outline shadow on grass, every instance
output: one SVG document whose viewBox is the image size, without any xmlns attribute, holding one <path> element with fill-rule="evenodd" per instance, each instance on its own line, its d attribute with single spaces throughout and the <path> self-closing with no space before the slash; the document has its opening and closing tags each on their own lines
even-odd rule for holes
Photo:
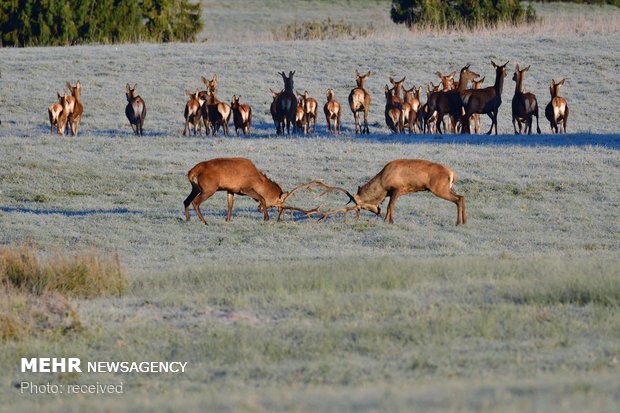
<svg viewBox="0 0 620 413">
<path fill-rule="evenodd" d="M 142 214 L 142 211 L 133 211 L 125 208 L 107 209 L 77 210 L 51 209 L 39 209 L 23 207 L 0 207 L 0 212 L 5 212 L 10 213 L 14 212 L 21 213 L 31 213 L 37 215 L 50 215 L 57 214 L 71 217 L 74 216 L 88 216 L 102 214 L 114 214 L 121 215 Z"/>
</svg>

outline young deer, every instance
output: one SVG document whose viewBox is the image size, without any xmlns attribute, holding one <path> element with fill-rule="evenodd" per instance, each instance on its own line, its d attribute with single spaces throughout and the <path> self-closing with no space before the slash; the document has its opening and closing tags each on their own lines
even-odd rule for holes
<svg viewBox="0 0 620 413">
<path fill-rule="evenodd" d="M 421 87 L 416 89 L 415 85 L 410 89 L 404 89 L 404 102 L 402 106 L 403 126 L 409 129 L 409 133 L 413 133 L 415 129 L 418 124 L 418 112 L 420 108 L 420 104 L 419 95 Z"/>
<path fill-rule="evenodd" d="M 324 106 L 324 111 L 326 118 L 329 133 L 341 135 L 340 123 L 340 119 L 341 113 L 340 106 L 339 102 L 335 100 L 334 95 L 333 89 L 329 88 L 327 91 L 327 101 Z M 333 128 L 332 125 L 332 120 L 333 122 Z"/>
<path fill-rule="evenodd" d="M 295 125 L 296 113 L 298 104 L 297 103 L 297 99 L 294 92 L 294 82 L 293 77 L 296 71 L 289 71 L 289 75 L 288 78 L 284 72 L 278 72 L 282 77 L 284 84 L 284 90 L 276 97 L 276 107 L 277 117 L 283 121 L 286 125 L 287 132 L 290 136 L 290 127 Z"/>
<path fill-rule="evenodd" d="M 302 130 L 304 134 L 307 134 L 306 112 L 304 107 L 303 94 L 302 97 L 299 101 L 298 99 L 298 104 L 296 109 L 295 118 L 294 130 L 298 132 Z"/>
<path fill-rule="evenodd" d="M 214 73 L 211 80 L 206 79 L 204 76 L 201 76 L 203 83 L 207 86 L 206 99 L 201 108 L 202 114 L 205 120 L 205 128 L 206 126 L 207 118 L 210 126 L 212 135 L 216 134 L 220 126 L 223 128 L 224 135 L 228 137 L 229 131 L 228 127 L 231 115 L 231 108 L 227 103 L 220 101 L 217 95 L 217 77 Z M 208 134 L 208 128 L 206 132 Z"/>
<path fill-rule="evenodd" d="M 73 136 L 77 136 L 83 112 L 83 105 L 81 101 L 81 84 L 79 80 L 78 80 L 75 86 L 68 82 L 66 84 L 67 88 L 71 91 L 71 95 L 68 99 L 68 108 L 69 106 L 68 119 L 69 125 Z"/>
<path fill-rule="evenodd" d="M 143 136 L 143 125 L 146 114 L 146 108 L 144 100 L 139 96 L 135 96 L 136 83 L 132 89 L 128 83 L 126 85 L 126 96 L 128 103 L 125 109 L 125 113 L 135 134 L 139 136 Z"/>
<path fill-rule="evenodd" d="M 566 133 L 566 127 L 569 111 L 566 100 L 562 97 L 559 96 L 559 89 L 564 83 L 566 79 L 563 79 L 557 83 L 552 79 L 550 82 L 550 88 L 551 100 L 547 105 L 545 109 L 545 115 L 550 123 L 551 129 L 555 134 L 560 132 Z M 561 124 L 561 130 L 557 127 Z"/>
<path fill-rule="evenodd" d="M 186 90 L 185 93 L 190 97 L 186 104 L 184 113 L 185 121 L 185 127 L 183 133 L 185 137 L 189 131 L 190 123 L 193 127 L 194 136 L 196 136 L 197 128 L 199 136 L 201 133 L 200 129 L 201 127 L 200 122 L 202 117 L 202 113 L 201 109 L 204 103 L 204 97 L 197 89 L 194 93 Z M 207 136 L 209 131 L 206 131 Z"/>
<path fill-rule="evenodd" d="M 308 91 L 306 90 L 303 95 L 300 95 L 301 100 L 305 114 L 305 123 L 306 121 L 305 129 L 306 133 L 310 133 L 310 123 L 313 123 L 312 133 L 316 133 L 316 128 L 317 112 L 318 104 L 315 98 L 310 97 Z"/>
<path fill-rule="evenodd" d="M 367 183 L 358 188 L 356 195 L 352 195 L 344 189 L 320 184 L 327 188 L 324 193 L 335 190 L 345 192 L 355 205 L 335 210 L 323 211 L 312 210 L 311 214 L 321 214 L 324 220 L 327 216 L 337 213 L 353 211 L 357 213 L 362 209 L 381 215 L 381 210 L 380 206 L 386 197 L 390 197 L 384 221 L 394 223 L 394 211 L 396 200 L 401 196 L 412 192 L 429 191 L 441 198 L 455 203 L 457 207 L 457 219 L 456 226 L 467 222 L 464 197 L 453 192 L 453 184 L 456 180 L 456 174 L 448 167 L 425 160 L 413 159 L 398 159 L 390 162 L 374 177 Z"/>
<path fill-rule="evenodd" d="M 387 84 L 385 86 L 385 95 L 386 99 L 385 110 L 385 119 L 387 125 L 393 133 L 403 133 L 403 126 L 402 105 L 399 97 L 395 95 L 395 88 L 391 88 L 391 90 Z"/>
<path fill-rule="evenodd" d="M 502 102 L 501 97 L 503 90 L 504 79 L 506 76 L 506 68 L 507 62 L 503 65 L 498 65 L 491 61 L 496 71 L 496 76 L 494 85 L 490 87 L 474 90 L 470 89 L 461 93 L 464 109 L 464 114 L 462 124 L 464 133 L 471 133 L 470 128 L 470 119 L 473 114 L 487 114 L 491 119 L 491 127 L 487 133 L 490 135 L 494 127 L 497 136 L 497 117 L 499 108 Z"/>
<path fill-rule="evenodd" d="M 399 81 L 395 81 L 390 75 L 389 80 L 390 82 L 393 86 L 394 91 L 393 95 L 398 101 L 402 102 L 402 100 L 401 95 L 402 97 L 404 87 L 403 86 L 406 76 L 405 76 Z"/>
<path fill-rule="evenodd" d="M 348 100 L 351 110 L 353 113 L 356 127 L 355 132 L 358 133 L 369 133 L 368 122 L 368 116 L 371 100 L 369 93 L 364 88 L 364 84 L 367 78 L 372 74 L 369 70 L 365 75 L 360 75 L 356 69 L 356 81 L 357 87 L 352 90 L 349 95 Z M 358 113 L 363 111 L 364 115 L 364 127 L 361 126 Z"/>
<path fill-rule="evenodd" d="M 469 121 L 473 120 L 475 133 L 478 134 L 480 133 L 480 115 L 476 113 L 477 114 L 473 114 L 472 119 Z M 474 89 L 481 89 L 482 83 L 484 82 L 485 78 L 486 77 L 482 77 L 481 79 L 476 80 L 472 80 L 473 88 Z M 471 129 L 471 125 L 470 123 L 470 127 Z"/>
<path fill-rule="evenodd" d="M 58 101 L 51 104 L 48 109 L 48 113 L 50 122 L 50 134 L 53 134 L 53 127 L 56 126 L 58 135 L 64 136 L 67 124 L 68 118 L 69 103 L 68 102 L 68 96 L 65 92 L 62 96 L 57 92 Z"/>
<path fill-rule="evenodd" d="M 539 126 L 539 114 L 537 100 L 535 95 L 531 93 L 523 93 L 523 80 L 525 72 L 529 70 L 530 66 L 528 66 L 520 70 L 518 64 L 516 64 L 516 68 L 512 80 L 516 82 L 515 87 L 515 92 L 512 101 L 512 122 L 515 134 L 521 134 L 522 128 L 522 124 L 525 124 L 525 130 L 529 134 L 531 134 L 532 124 L 532 116 L 536 116 L 537 126 L 537 134 L 541 133 Z M 518 132 L 516 126 L 515 121 L 518 125 Z"/>
<path fill-rule="evenodd" d="M 244 135 L 250 134 L 251 123 L 252 119 L 252 110 L 249 104 L 240 104 L 241 96 L 233 95 L 231 103 L 231 107 L 233 115 L 233 119 L 237 136 L 239 136 L 239 128 L 243 131 Z"/>
</svg>

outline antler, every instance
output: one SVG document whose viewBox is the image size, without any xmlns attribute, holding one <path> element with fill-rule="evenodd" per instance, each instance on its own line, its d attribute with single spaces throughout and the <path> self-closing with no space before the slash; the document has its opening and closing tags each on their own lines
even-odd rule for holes
<svg viewBox="0 0 620 413">
<path fill-rule="evenodd" d="M 355 210 L 358 218 L 359 216 L 360 208 L 352 194 L 345 189 L 340 187 L 330 186 L 319 180 L 315 180 L 304 184 L 298 185 L 286 194 L 278 207 L 279 211 L 278 219 L 279 221 L 283 213 L 288 210 L 291 211 L 291 220 L 293 220 L 293 212 L 297 211 L 302 213 L 309 218 L 320 214 L 319 222 L 324 221 L 328 216 L 344 212 L 346 220 L 346 214 L 350 211 Z M 323 204 L 311 209 L 305 209 L 288 205 L 285 204 L 286 200 L 292 195 L 299 190 L 306 189 L 310 190 L 315 187 L 321 187 L 325 189 L 314 198 L 317 199 L 331 192 L 336 191 L 346 194 L 349 198 L 348 204 L 354 201 L 355 205 L 332 210 L 323 210 Z"/>
</svg>

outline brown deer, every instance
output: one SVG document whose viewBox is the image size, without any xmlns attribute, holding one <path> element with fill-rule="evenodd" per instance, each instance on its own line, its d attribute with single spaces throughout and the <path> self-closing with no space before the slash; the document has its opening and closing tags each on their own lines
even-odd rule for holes
<svg viewBox="0 0 620 413">
<path fill-rule="evenodd" d="M 402 106 L 401 101 L 399 97 L 395 95 L 395 88 L 390 88 L 386 83 L 385 88 L 385 95 L 386 99 L 385 110 L 385 119 L 387 125 L 393 133 L 403 133 L 403 125 Z"/>
<path fill-rule="evenodd" d="M 422 104 L 418 112 L 418 118 L 421 125 L 422 131 L 425 133 L 436 133 L 437 111 L 429 111 L 428 107 L 428 103 L 431 99 L 432 95 L 439 92 L 439 88 L 442 84 L 435 85 L 431 82 L 427 87 L 426 94 L 427 98 L 427 102 L 423 105 Z"/>
<path fill-rule="evenodd" d="M 197 128 L 199 136 L 201 133 L 200 129 L 201 127 L 200 122 L 202 117 L 202 113 L 201 109 L 204 103 L 204 96 L 197 89 L 194 93 L 187 90 L 184 92 L 188 95 L 189 99 L 186 104 L 184 112 L 185 122 L 185 127 L 183 133 L 185 137 L 190 129 L 190 123 L 193 127 L 194 136 L 196 136 Z M 206 133 L 208 136 L 208 129 Z"/>
<path fill-rule="evenodd" d="M 417 115 L 420 108 L 420 104 L 419 95 L 421 87 L 416 89 L 415 85 L 410 89 L 404 89 L 404 102 L 402 105 L 402 109 L 403 123 L 404 127 L 408 128 L 410 133 L 413 133 L 418 123 Z"/>
<path fill-rule="evenodd" d="M 302 103 L 305 114 L 305 123 L 306 121 L 305 129 L 306 133 L 310 133 L 310 123 L 313 123 L 312 133 L 316 133 L 316 128 L 317 112 L 318 104 L 316 100 L 310 96 L 307 90 L 305 90 L 303 95 L 299 95 Z"/>
<path fill-rule="evenodd" d="M 48 113 L 50 122 L 50 134 L 53 134 L 53 127 L 56 126 L 58 135 L 64 136 L 67 124 L 68 118 L 68 112 L 69 108 L 68 97 L 69 97 L 65 92 L 62 96 L 57 92 L 58 101 L 51 104 L 48 109 Z"/>
<path fill-rule="evenodd" d="M 276 97 L 276 107 L 277 117 L 283 121 L 286 125 L 287 132 L 290 136 L 290 128 L 292 124 L 294 129 L 296 114 L 296 112 L 298 105 L 294 90 L 294 82 L 293 77 L 296 71 L 289 71 L 289 75 L 288 78 L 284 72 L 279 72 L 283 79 L 284 85 L 284 90 Z M 282 126 L 282 133 L 284 129 Z"/>
<path fill-rule="evenodd" d="M 69 106 L 68 119 L 69 125 L 73 136 L 77 136 L 83 112 L 83 105 L 81 101 L 81 84 L 79 80 L 78 80 L 75 86 L 68 82 L 66 84 L 67 88 L 71 91 L 71 95 L 68 99 L 68 108 Z"/>
<path fill-rule="evenodd" d="M 487 133 L 490 135 L 494 127 L 497 136 L 497 117 L 500 105 L 502 104 L 501 96 L 503 89 L 504 78 L 506 77 L 506 65 L 510 62 L 507 62 L 503 65 L 498 65 L 491 61 L 496 72 L 496 76 L 494 85 L 490 87 L 474 90 L 470 89 L 461 93 L 464 109 L 464 115 L 462 121 L 462 132 L 466 133 L 470 133 L 470 119 L 473 114 L 487 114 L 491 119 L 491 127 Z"/>
<path fill-rule="evenodd" d="M 453 79 L 455 71 L 447 77 L 443 77 L 442 82 L 445 90 L 434 93 L 429 97 L 428 104 L 428 108 L 429 112 L 437 112 L 436 128 L 439 133 L 442 133 L 441 124 L 445 115 L 448 115 L 450 119 L 448 126 L 453 133 L 456 128 L 457 119 L 461 119 L 463 103 L 461 95 L 467 88 L 467 84 L 472 80 L 480 76 L 469 69 L 470 65 L 468 64 L 461 69 L 456 89 L 452 89 L 446 90 L 448 86 L 448 80 L 444 84 L 444 79 Z M 441 78 L 441 73 L 437 73 Z"/>
<path fill-rule="evenodd" d="M 368 116 L 371 100 L 369 93 L 365 90 L 364 85 L 367 78 L 372 74 L 369 70 L 365 75 L 360 75 L 356 69 L 356 81 L 357 87 L 350 92 L 348 99 L 351 110 L 353 112 L 355 123 L 355 133 L 369 133 L 368 122 Z M 361 126 L 358 112 L 361 112 L 362 110 L 364 114 L 364 127 Z"/>
<path fill-rule="evenodd" d="M 226 191 L 228 202 L 226 221 L 230 221 L 233 205 L 234 195 L 249 196 L 259 203 L 258 210 L 263 213 L 265 222 L 269 219 L 268 208 L 279 208 L 279 219 L 284 210 L 300 211 L 308 215 L 315 213 L 319 209 L 304 210 L 286 205 L 285 201 L 290 195 L 299 189 L 306 188 L 314 184 L 314 183 L 300 185 L 289 192 L 284 192 L 278 184 L 270 179 L 249 160 L 244 158 L 216 158 L 198 163 L 188 173 L 188 179 L 192 187 L 191 192 L 184 202 L 184 210 L 186 221 L 190 220 L 189 206 L 191 203 L 200 220 L 205 224 L 207 223 L 199 207 L 201 203 L 205 201 L 218 191 Z"/>
<path fill-rule="evenodd" d="M 239 129 L 241 129 L 245 135 L 250 133 L 252 117 L 252 110 L 249 104 L 240 104 L 241 96 L 233 95 L 231 103 L 231 107 L 233 115 L 233 119 L 237 136 L 239 136 Z"/>
<path fill-rule="evenodd" d="M 473 114 L 471 120 L 473 120 L 475 133 L 478 134 L 480 133 L 480 115 L 478 114 Z M 476 80 L 472 80 L 473 88 L 474 89 L 481 89 L 481 87 L 485 79 L 485 77 L 481 77 L 483 78 Z M 471 125 L 470 123 L 470 127 L 471 129 Z"/>
<path fill-rule="evenodd" d="M 139 96 L 135 96 L 136 83 L 132 89 L 128 83 L 126 85 L 126 96 L 128 103 L 125 109 L 125 113 L 135 134 L 139 136 L 143 136 L 143 125 L 146 114 L 146 108 L 144 100 Z"/>
<path fill-rule="evenodd" d="M 531 134 L 532 124 L 532 116 L 536 116 L 537 126 L 537 134 L 541 133 L 539 126 L 539 114 L 537 100 L 535 95 L 529 92 L 523 93 L 523 80 L 525 72 L 529 70 L 530 66 L 528 66 L 520 70 L 518 64 L 516 64 L 514 74 L 512 80 L 516 82 L 515 87 L 515 92 L 512 101 L 512 122 L 515 134 L 521 134 L 522 128 L 522 124 L 525 124 L 525 130 L 529 134 Z M 518 125 L 518 133 L 517 131 L 516 122 Z"/>
<path fill-rule="evenodd" d="M 340 123 L 341 123 L 340 119 L 341 113 L 340 106 L 339 102 L 335 100 L 334 95 L 333 89 L 329 88 L 327 91 L 327 101 L 324 106 L 324 111 L 326 118 L 329 133 L 337 134 L 339 135 L 341 134 Z M 332 120 L 333 122 L 333 128 L 332 125 Z"/>
<path fill-rule="evenodd" d="M 563 79 L 557 83 L 552 79 L 550 82 L 550 88 L 551 100 L 547 105 L 545 109 L 545 117 L 549 120 L 552 131 L 556 134 L 560 132 L 558 125 L 561 125 L 561 132 L 565 133 L 566 133 L 566 127 L 569 111 L 566 100 L 562 97 L 559 96 L 559 89 L 564 83 L 566 79 Z"/>
<path fill-rule="evenodd" d="M 402 100 L 401 95 L 402 97 L 404 87 L 403 86 L 406 76 L 405 76 L 399 81 L 395 81 L 390 75 L 389 80 L 390 82 L 393 86 L 394 91 L 393 95 L 398 98 L 398 100 L 402 102 Z"/>
<path fill-rule="evenodd" d="M 355 205 L 334 210 L 322 211 L 318 208 L 308 211 L 307 215 L 322 215 L 322 220 L 333 214 L 354 211 L 358 214 L 361 209 L 381 215 L 381 210 L 380 206 L 386 197 L 390 197 L 384 221 L 394 223 L 394 209 L 396 201 L 400 196 L 413 192 L 428 191 L 439 197 L 455 203 L 457 207 L 457 220 L 456 225 L 466 224 L 467 220 L 464 197 L 455 193 L 452 188 L 457 175 L 448 167 L 425 160 L 413 159 L 398 159 L 390 162 L 374 177 L 367 183 L 357 189 L 357 193 L 353 195 L 341 188 L 328 186 L 319 182 L 317 184 L 326 188 L 323 194 L 335 190 L 344 192 Z"/>
<path fill-rule="evenodd" d="M 272 96 L 272 102 L 270 106 L 270 112 L 272 116 L 273 121 L 276 128 L 276 135 L 283 133 L 284 121 L 277 112 L 276 103 L 277 98 L 281 92 L 276 92 L 270 89 Z"/>
<path fill-rule="evenodd" d="M 304 134 L 307 134 L 306 113 L 304 106 L 303 98 L 298 100 L 298 104 L 296 109 L 294 129 L 296 132 L 303 131 Z"/>
<path fill-rule="evenodd" d="M 226 137 L 229 133 L 229 123 L 232 111 L 228 104 L 219 100 L 217 96 L 217 77 L 214 73 L 211 80 L 206 79 L 204 76 L 201 76 L 202 81 L 207 87 L 206 96 L 206 100 L 203 104 L 202 109 L 202 115 L 207 123 L 207 118 L 210 126 L 212 135 L 216 134 L 221 126 Z"/>
</svg>

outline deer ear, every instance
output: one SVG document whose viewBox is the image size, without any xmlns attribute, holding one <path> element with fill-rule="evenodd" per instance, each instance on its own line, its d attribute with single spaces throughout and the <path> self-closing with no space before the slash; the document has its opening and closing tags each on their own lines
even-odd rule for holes
<svg viewBox="0 0 620 413">
<path fill-rule="evenodd" d="M 76 87 L 79 89 L 81 89 L 81 84 L 79 79 L 76 84 Z"/>
<path fill-rule="evenodd" d="M 441 72 L 438 71 L 435 73 L 439 78 L 443 78 L 443 76 Z"/>
<path fill-rule="evenodd" d="M 127 82 L 126 87 L 126 91 L 129 92 L 130 88 L 130 86 Z"/>
<path fill-rule="evenodd" d="M 66 87 L 70 89 L 72 89 L 72 85 L 68 82 L 66 82 Z"/>
<path fill-rule="evenodd" d="M 371 75 L 372 74 L 370 70 L 366 73 L 365 77 L 367 77 Z"/>
<path fill-rule="evenodd" d="M 522 70 L 524 71 L 529 71 L 531 65 L 529 65 Z"/>
<path fill-rule="evenodd" d="M 493 67 L 497 68 L 498 66 L 495 62 L 491 60 L 491 62 L 493 66 Z"/>
<path fill-rule="evenodd" d="M 392 75 L 391 77 L 390 75 L 389 80 L 393 85 L 395 82 L 395 80 L 394 82 Z"/>
<path fill-rule="evenodd" d="M 567 78 L 563 78 L 560 82 L 556 83 L 559 85 L 563 85 L 566 79 Z"/>
</svg>

